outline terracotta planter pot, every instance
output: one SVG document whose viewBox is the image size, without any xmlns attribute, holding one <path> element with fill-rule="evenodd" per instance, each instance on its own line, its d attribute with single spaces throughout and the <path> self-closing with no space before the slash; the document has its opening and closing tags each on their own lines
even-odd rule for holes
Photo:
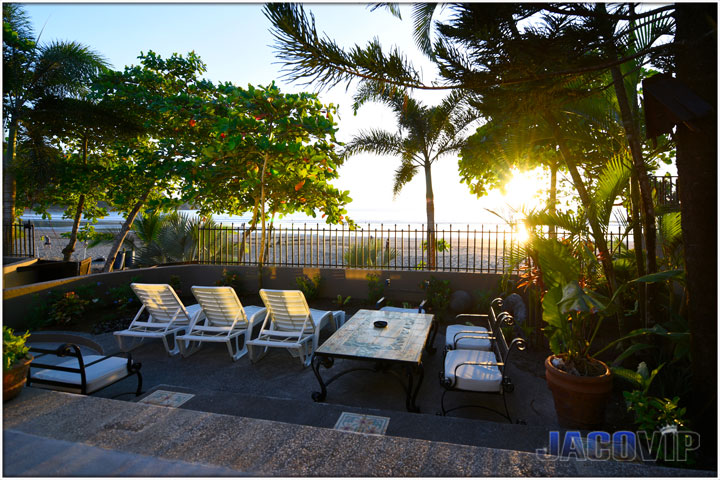
<svg viewBox="0 0 720 480">
<path fill-rule="evenodd" d="M 25 359 L 17 361 L 11 368 L 12 369 L 3 372 L 3 402 L 9 401 L 17 396 L 21 391 L 26 382 L 28 370 L 31 362 L 34 358 L 30 357 Z"/>
<path fill-rule="evenodd" d="M 605 363 L 595 360 L 604 367 L 605 373 L 595 377 L 588 377 L 573 375 L 563 371 L 553 366 L 550 361 L 556 356 L 550 355 L 545 362 L 547 384 L 553 394 L 556 412 L 560 425 L 567 428 L 584 429 L 592 429 L 603 425 L 606 406 L 612 391 L 612 374 Z"/>
</svg>

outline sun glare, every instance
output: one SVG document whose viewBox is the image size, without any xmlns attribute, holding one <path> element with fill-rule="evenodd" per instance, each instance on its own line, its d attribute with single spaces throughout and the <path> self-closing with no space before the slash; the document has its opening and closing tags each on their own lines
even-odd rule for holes
<svg viewBox="0 0 720 480">
<path fill-rule="evenodd" d="M 515 228 L 515 234 L 518 242 L 523 245 L 529 240 L 530 234 L 524 222 L 519 222 Z"/>
<path fill-rule="evenodd" d="M 537 168 L 529 171 L 521 171 L 514 169 L 512 179 L 507 183 L 503 197 L 504 201 L 516 210 L 530 210 L 543 208 L 545 204 L 545 197 L 539 194 L 546 186 L 546 181 L 543 172 L 541 168 Z"/>
</svg>

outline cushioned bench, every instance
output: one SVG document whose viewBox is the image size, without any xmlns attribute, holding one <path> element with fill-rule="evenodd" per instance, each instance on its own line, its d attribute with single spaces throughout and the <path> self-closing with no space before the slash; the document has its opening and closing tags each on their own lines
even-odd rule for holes
<svg viewBox="0 0 720 480">
<path fill-rule="evenodd" d="M 506 367 L 510 352 L 515 349 L 524 350 L 526 346 L 524 339 L 516 337 L 508 346 L 502 330 L 503 326 L 513 325 L 513 317 L 507 312 L 496 313 L 502 306 L 502 300 L 498 298 L 491 303 L 488 315 L 475 315 L 465 314 L 456 316 L 456 320 L 482 320 L 487 322 L 487 327 L 478 326 L 456 325 L 447 326 L 446 341 L 443 369 L 440 373 L 440 382 L 444 389 L 441 399 L 441 408 L 443 416 L 456 409 L 471 407 L 483 408 L 499 414 L 512 423 L 504 393 L 513 391 L 514 387 L 510 379 L 506 375 Z M 451 391 L 500 394 L 502 396 L 505 410 L 505 414 L 482 405 L 463 405 L 447 409 L 445 407 L 445 395 Z"/>
<path fill-rule="evenodd" d="M 31 386 L 87 395 L 91 394 L 133 375 L 137 375 L 138 381 L 136 395 L 142 394 L 142 377 L 140 373 L 141 364 L 133 361 L 130 352 L 118 355 L 104 355 L 102 347 L 94 341 L 81 336 L 68 334 L 34 333 L 29 338 L 27 342 L 30 348 L 30 353 L 34 358 L 28 373 L 27 385 Z M 99 354 L 87 354 L 88 350 Z"/>
</svg>

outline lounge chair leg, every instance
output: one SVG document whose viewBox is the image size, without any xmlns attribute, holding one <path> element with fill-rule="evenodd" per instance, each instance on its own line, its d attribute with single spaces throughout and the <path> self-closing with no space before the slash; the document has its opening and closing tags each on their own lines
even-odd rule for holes
<svg viewBox="0 0 720 480">
<path fill-rule="evenodd" d="M 126 348 L 124 346 L 124 341 L 123 343 L 124 336 L 116 336 L 117 341 L 119 350 L 124 352 L 128 352 L 136 348 L 144 341 L 143 337 L 137 338 L 139 337 L 132 337 L 132 342 L 130 347 Z"/>
<path fill-rule="evenodd" d="M 263 352 L 256 356 L 255 353 L 255 348 L 257 348 L 253 345 L 247 345 L 250 359 L 252 363 L 255 363 L 265 356 L 267 352 L 267 347 L 263 348 Z"/>
<path fill-rule="evenodd" d="M 186 358 L 197 352 L 200 348 L 203 343 L 199 341 L 195 341 L 185 340 L 181 338 L 176 338 L 176 342 L 179 348 L 180 354 L 185 358 Z"/>
<path fill-rule="evenodd" d="M 233 353 L 232 340 L 233 339 L 229 339 L 226 343 L 228 350 L 233 361 L 235 361 L 242 357 L 248 353 L 248 348 L 246 344 L 246 337 L 245 339 L 246 333 L 243 336 L 243 347 L 244 348 L 240 349 L 239 344 L 239 339 L 240 335 L 236 336 L 234 339 L 235 346 L 234 351 L 237 353 Z"/>
<path fill-rule="evenodd" d="M 169 356 L 174 356 L 181 352 L 178 346 L 177 335 L 174 333 L 170 333 L 172 334 L 164 335 L 162 338 L 163 343 L 167 352 Z M 172 342 L 173 346 L 174 347 L 170 348 L 168 342 L 168 336 L 172 336 Z"/>
</svg>

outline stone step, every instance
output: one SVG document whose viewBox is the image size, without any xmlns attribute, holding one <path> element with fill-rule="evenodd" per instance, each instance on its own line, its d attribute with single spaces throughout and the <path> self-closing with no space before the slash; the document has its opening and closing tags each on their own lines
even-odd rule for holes
<svg viewBox="0 0 720 480">
<path fill-rule="evenodd" d="M 157 390 L 161 390 L 194 394 L 192 398 L 179 407 L 184 409 L 276 421 L 293 424 L 319 427 L 332 429 L 343 412 L 386 417 L 390 419 L 386 435 L 400 437 L 527 452 L 533 453 L 548 446 L 550 427 L 511 424 L 498 415 L 498 422 L 439 415 L 433 412 L 419 414 L 394 410 L 364 408 L 317 402 L 223 391 L 196 390 L 173 385 L 157 385 L 136 400 L 143 399 Z"/>
<path fill-rule="evenodd" d="M 574 459 L 560 461 L 554 457 L 523 452 L 391 436 L 359 434 L 302 425 L 108 399 L 31 388 L 25 388 L 21 396 L 3 405 L 3 472 L 13 472 L 19 475 L 55 476 L 69 464 L 75 476 L 93 475 L 104 458 L 116 458 L 115 453 L 144 465 L 140 470 L 158 472 L 165 462 L 186 462 L 190 475 L 213 467 L 218 474 L 228 468 L 236 476 L 414 476 L 496 476 L 712 476 L 713 472 L 673 469 L 609 461 L 581 462 Z M 49 457 L 41 440 L 35 450 L 18 440 L 23 434 L 48 439 L 57 452 Z M 172 463 L 168 471 L 156 476 L 176 476 L 181 463 Z M 104 476 L 114 474 L 109 463 Z"/>
</svg>

